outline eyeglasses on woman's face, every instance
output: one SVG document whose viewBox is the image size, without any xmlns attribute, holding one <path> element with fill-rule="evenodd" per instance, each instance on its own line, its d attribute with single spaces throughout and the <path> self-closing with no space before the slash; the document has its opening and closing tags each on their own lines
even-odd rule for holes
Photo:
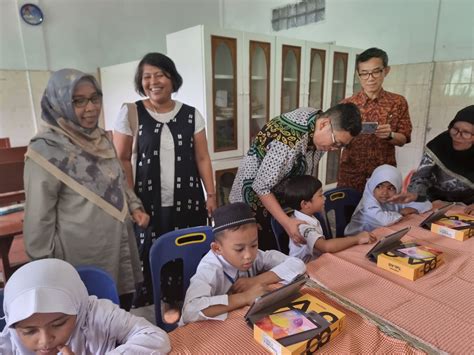
<svg viewBox="0 0 474 355">
<path fill-rule="evenodd" d="M 473 137 L 473 133 L 468 131 L 458 129 L 457 127 L 451 127 L 449 130 L 450 135 L 453 137 L 455 137 L 459 135 L 462 139 L 469 140 Z"/>
<path fill-rule="evenodd" d="M 332 124 L 330 122 L 331 131 L 332 143 L 333 141 L 332 146 L 334 148 L 339 149 L 347 147 L 349 144 L 350 143 L 346 144 L 337 140 L 334 133 Z"/>
<path fill-rule="evenodd" d="M 100 94 L 95 94 L 89 98 L 83 97 L 76 98 L 72 100 L 72 102 L 76 108 L 83 108 L 87 106 L 90 100 L 91 104 L 98 105 L 102 103 L 102 95 Z"/>
</svg>

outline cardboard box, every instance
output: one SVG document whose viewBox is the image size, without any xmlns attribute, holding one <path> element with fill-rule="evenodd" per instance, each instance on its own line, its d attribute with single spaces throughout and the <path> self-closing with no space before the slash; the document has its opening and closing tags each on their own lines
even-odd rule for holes
<svg viewBox="0 0 474 355">
<path fill-rule="evenodd" d="M 377 266 L 381 268 L 406 278 L 413 281 L 421 277 L 436 268 L 444 262 L 444 256 L 442 252 L 427 246 L 414 243 L 403 243 L 391 250 L 380 254 L 377 257 Z"/>
<path fill-rule="evenodd" d="M 443 218 L 431 224 L 431 231 L 438 234 L 454 239 L 461 241 L 464 241 L 474 236 L 474 216 L 471 216 L 463 214 L 454 214 L 444 218 Z"/>
<path fill-rule="evenodd" d="M 341 332 L 345 325 L 345 314 L 313 296 L 305 293 L 304 295 L 292 301 L 288 306 L 280 308 L 268 316 L 258 321 L 254 325 L 254 338 L 269 351 L 274 354 L 290 355 L 312 353 L 327 343 Z M 300 330 L 311 328 L 305 326 L 311 323 L 317 324 L 317 328 L 302 331 Z M 296 330 L 289 327 L 297 328 L 300 332 L 295 335 Z M 303 315 L 304 321 L 296 314 Z"/>
</svg>

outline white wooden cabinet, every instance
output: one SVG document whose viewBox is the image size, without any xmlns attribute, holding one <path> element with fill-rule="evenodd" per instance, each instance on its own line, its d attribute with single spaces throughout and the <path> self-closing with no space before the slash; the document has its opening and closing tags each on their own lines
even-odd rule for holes
<svg viewBox="0 0 474 355">
<path fill-rule="evenodd" d="M 167 54 L 175 63 L 185 82 L 174 98 L 196 107 L 206 118 L 209 148 L 213 164 L 238 165 L 240 159 L 247 151 L 255 135 L 268 120 L 281 113 L 290 111 L 298 107 L 309 106 L 324 110 L 353 93 L 355 60 L 357 49 L 294 39 L 215 28 L 200 25 L 167 35 Z M 340 151 L 330 153 L 319 163 L 318 176 L 323 184 L 331 187 L 335 185 Z"/>
</svg>

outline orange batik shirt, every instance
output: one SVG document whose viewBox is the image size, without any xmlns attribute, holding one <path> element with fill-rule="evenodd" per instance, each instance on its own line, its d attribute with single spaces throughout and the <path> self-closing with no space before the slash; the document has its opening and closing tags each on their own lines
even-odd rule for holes
<svg viewBox="0 0 474 355">
<path fill-rule="evenodd" d="M 387 140 L 378 138 L 373 134 L 361 134 L 355 137 L 348 147 L 343 149 L 341 156 L 338 177 L 338 187 L 351 187 L 363 192 L 367 178 L 368 179 L 375 168 L 383 164 L 388 164 L 396 166 L 395 151 L 395 146 Z M 407 143 L 409 143 L 412 129 L 407 102 L 403 96 L 382 90 L 378 97 L 372 100 L 362 91 L 351 97 L 343 100 L 342 103 L 346 103 L 350 102 L 356 104 L 361 112 L 363 122 L 378 122 L 378 124 L 390 124 L 392 131 L 403 134 L 407 139 Z"/>
</svg>

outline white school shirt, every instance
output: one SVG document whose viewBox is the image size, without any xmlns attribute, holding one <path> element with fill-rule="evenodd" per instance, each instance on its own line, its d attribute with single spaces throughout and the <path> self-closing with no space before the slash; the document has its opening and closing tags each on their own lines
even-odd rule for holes
<svg viewBox="0 0 474 355">
<path fill-rule="evenodd" d="M 303 274 L 306 270 L 305 264 L 300 260 L 296 258 L 288 256 L 278 251 L 274 250 L 264 251 L 258 250 L 256 259 L 248 273 L 240 271 L 228 263 L 223 257 L 216 254 L 211 250 L 204 256 L 199 264 L 195 275 L 191 278 L 189 287 L 186 293 L 180 325 L 193 322 L 210 319 L 215 320 L 225 320 L 227 317 L 227 312 L 215 317 L 208 317 L 203 314 L 202 310 L 214 305 L 228 305 L 228 297 L 227 293 L 235 281 L 240 277 L 253 277 L 258 275 L 267 271 L 272 271 L 282 280 L 289 282 L 299 275 Z"/>
<path fill-rule="evenodd" d="M 147 111 L 156 122 L 164 123 L 161 133 L 160 150 L 160 171 L 161 193 L 161 203 L 162 207 L 169 207 L 174 205 L 175 154 L 174 140 L 170 130 L 167 124 L 174 118 L 181 108 L 183 104 L 179 101 L 175 101 L 175 106 L 172 111 L 165 113 L 157 113 L 147 109 Z M 125 135 L 133 136 L 133 134 L 128 117 L 128 106 L 124 104 L 121 109 L 115 122 L 114 130 Z M 194 135 L 205 129 L 205 120 L 199 111 L 195 108 L 195 126 Z M 135 157 L 136 150 L 131 155 Z M 135 150 L 137 146 L 135 145 Z"/>
<path fill-rule="evenodd" d="M 375 169 L 366 184 L 362 198 L 352 215 L 350 223 L 345 227 L 344 235 L 354 235 L 364 231 L 370 232 L 379 227 L 388 226 L 397 222 L 403 217 L 400 213 L 400 210 L 406 207 L 410 207 L 415 209 L 420 213 L 426 212 L 432 208 L 431 201 L 419 202 L 414 202 L 406 204 L 382 203 L 378 202 L 375 197 L 373 192 L 378 185 L 386 181 L 392 184 L 395 188 L 397 194 L 400 193 L 402 185 L 402 177 L 400 171 L 396 168 L 390 165 L 385 164 L 380 166 Z"/>
<path fill-rule="evenodd" d="M 292 218 L 299 219 L 307 222 L 298 226 L 300 234 L 306 239 L 307 244 L 296 244 L 290 237 L 289 242 L 289 255 L 300 259 L 306 262 L 316 258 L 322 254 L 319 251 L 314 249 L 315 244 L 317 240 L 321 238 L 325 238 L 319 221 L 313 216 L 309 216 L 299 211 L 295 210 Z"/>
</svg>

